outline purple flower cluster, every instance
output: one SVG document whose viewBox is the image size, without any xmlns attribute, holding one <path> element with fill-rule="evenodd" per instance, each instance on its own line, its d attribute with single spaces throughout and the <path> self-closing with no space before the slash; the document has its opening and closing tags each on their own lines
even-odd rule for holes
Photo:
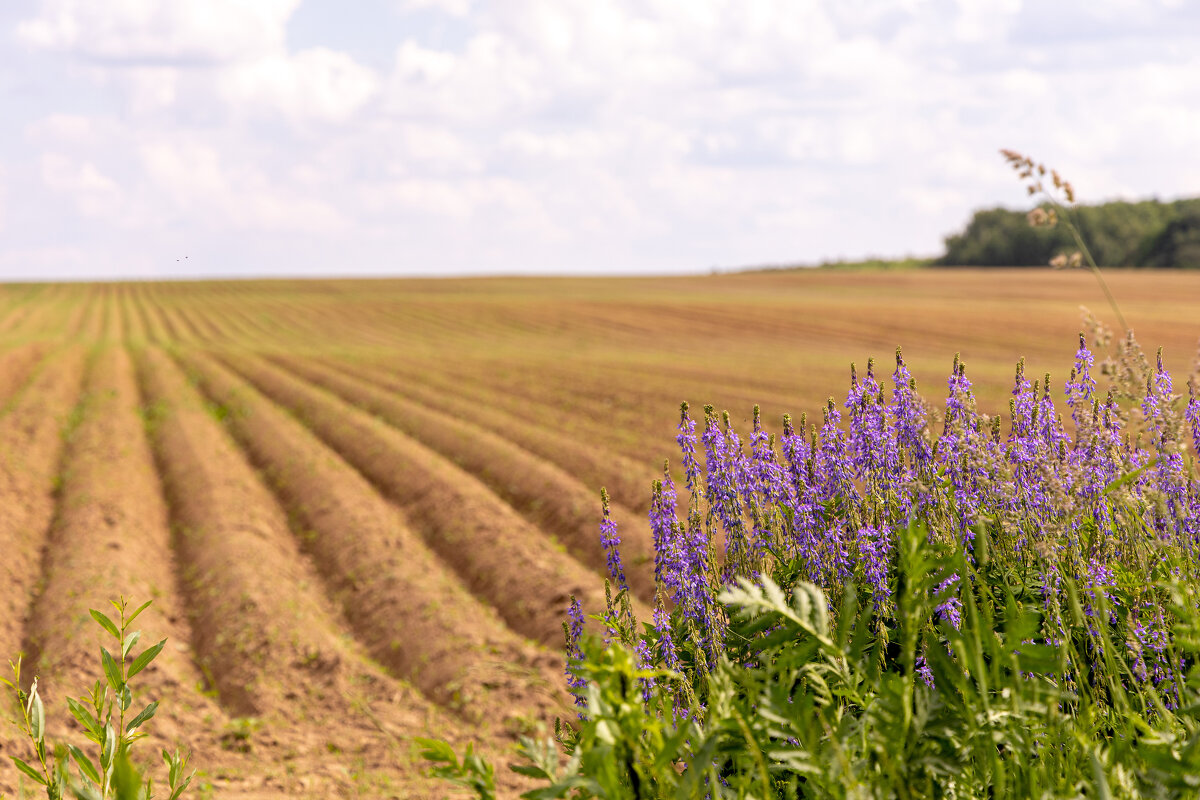
<svg viewBox="0 0 1200 800">
<path fill-rule="evenodd" d="M 682 520 L 670 469 L 654 484 L 650 520 L 656 550 L 655 573 L 660 593 L 654 620 L 658 645 L 646 658 L 674 669 L 684 644 L 673 637 L 670 617 L 675 614 L 711 665 L 723 650 L 726 622 L 716 594 L 738 578 L 768 574 L 781 563 L 799 564 L 799 575 L 835 597 L 849 580 L 869 591 L 879 613 L 889 614 L 896 531 L 919 522 L 935 539 L 971 546 L 984 525 L 993 549 L 1037 578 L 1047 610 L 1045 640 L 1055 642 L 1065 600 L 1062 577 L 1069 576 L 1085 589 L 1084 603 L 1094 626 L 1113 623 L 1112 609 L 1123 602 L 1139 621 L 1129 643 L 1147 680 L 1170 681 L 1162 616 L 1134 607 L 1128 591 L 1117 597 L 1115 573 L 1147 575 L 1166 546 L 1193 556 L 1200 543 L 1200 482 L 1183 457 L 1187 438 L 1200 449 L 1200 402 L 1193 384 L 1186 402 L 1176 396 L 1160 356 L 1154 369 L 1142 357 L 1144 392 L 1132 398 L 1121 375 L 1103 399 L 1097 388 L 1094 358 L 1081 335 L 1071 376 L 1063 390 L 1068 420 L 1057 410 L 1049 374 L 1031 383 L 1018 363 L 1007 420 L 979 412 L 962 359 L 955 357 L 940 423 L 921 398 L 899 349 L 889 391 L 869 361 L 864 375 L 851 366 L 850 390 L 844 403 L 828 400 L 819 426 L 785 417 L 778 439 L 765 431 L 757 407 L 745 445 L 725 416 L 706 406 L 700 439 L 686 403 L 681 406 L 678 441 L 689 502 Z M 616 535 L 606 504 L 602 534 L 612 578 L 624 587 Z M 957 626 L 960 606 L 951 578 L 939 590 L 938 616 Z M 1110 619 L 1099 620 L 1095 608 L 1109 607 Z"/>
</svg>

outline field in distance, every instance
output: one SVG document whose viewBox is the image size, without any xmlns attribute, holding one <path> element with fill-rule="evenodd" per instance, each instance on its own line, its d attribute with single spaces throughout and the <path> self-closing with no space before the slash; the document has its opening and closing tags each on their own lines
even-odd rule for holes
<svg viewBox="0 0 1200 800">
<path fill-rule="evenodd" d="M 156 602 L 139 621 L 148 643 L 168 636 L 169 648 L 143 675 L 147 693 L 164 701 L 143 754 L 177 743 L 193 750 L 200 779 L 222 797 L 441 796 L 420 774 L 411 737 L 431 735 L 478 741 L 501 761 L 516 736 L 569 711 L 561 691 L 561 623 L 570 594 L 594 612 L 602 606 L 604 556 L 598 544 L 599 488 L 611 492 L 632 588 L 643 611 L 653 599 L 648 486 L 674 451 L 680 401 L 712 404 L 745 431 L 755 403 L 774 432 L 784 412 L 818 421 L 827 397 L 844 400 L 851 362 L 887 377 L 900 345 L 924 396 L 940 405 L 954 353 L 961 353 L 984 411 L 1006 412 L 1014 362 L 1025 356 L 1031 377 L 1050 371 L 1056 395 L 1067 378 L 1085 305 L 1113 325 L 1095 279 L 1082 272 L 917 270 L 881 272 L 835 270 L 635 279 L 543 278 L 0 285 L 0 658 L 25 653 L 27 675 L 39 674 L 55 734 L 69 734 L 64 695 L 80 695 L 94 678 L 99 633 L 87 614 L 118 595 Z M 1109 272 L 1108 280 L 1140 342 L 1178 375 L 1190 375 L 1200 329 L 1200 273 Z M 13 727 L 0 727 L 0 756 L 28 756 Z M 0 791 L 15 790 L 16 770 L 0 770 Z"/>
</svg>

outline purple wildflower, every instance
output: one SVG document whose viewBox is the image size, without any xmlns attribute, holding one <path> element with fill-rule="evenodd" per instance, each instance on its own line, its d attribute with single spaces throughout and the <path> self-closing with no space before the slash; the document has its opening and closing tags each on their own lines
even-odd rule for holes
<svg viewBox="0 0 1200 800">
<path fill-rule="evenodd" d="M 600 525 L 601 539 L 601 544 L 606 553 L 606 562 L 610 578 L 623 590 L 628 588 L 621 560 L 619 549 L 620 539 L 615 521 L 611 517 L 609 496 L 606 490 L 602 488 L 601 494 L 603 519 Z"/>
<path fill-rule="evenodd" d="M 858 533 L 859 552 L 865 581 L 871 587 L 873 601 L 877 611 L 883 607 L 890 596 L 888 588 L 888 571 L 892 548 L 892 542 L 885 533 L 871 526 L 867 526 L 860 529 Z"/>
<path fill-rule="evenodd" d="M 662 664 L 669 669 L 678 670 L 680 665 L 671 627 L 670 618 L 660 601 L 655 607 L 653 614 L 653 623 L 658 636 L 658 656 Z"/>
<path fill-rule="evenodd" d="M 676 439 L 681 450 L 686 479 L 685 484 L 687 489 L 691 491 L 695 489 L 699 482 L 700 468 L 696 458 L 696 448 L 695 423 L 688 414 L 689 406 L 687 402 L 683 402 L 680 407 L 681 417 L 678 428 L 679 433 Z"/>
<path fill-rule="evenodd" d="M 905 450 L 912 461 L 917 476 L 925 476 L 929 468 L 932 454 L 930 445 L 925 434 L 927 415 L 915 387 L 915 383 L 903 359 L 901 349 L 896 349 L 896 366 L 893 376 L 893 388 L 891 410 L 894 420 L 895 436 L 899 446 Z"/>
<path fill-rule="evenodd" d="M 946 620 L 954 629 L 960 629 L 962 622 L 962 602 L 957 593 L 947 595 L 959 581 L 958 573 L 953 573 L 935 589 L 934 598 L 944 598 L 941 602 L 935 605 L 935 617 L 939 620 Z"/>
<path fill-rule="evenodd" d="M 1070 379 L 1065 386 L 1067 402 L 1077 431 L 1085 430 L 1088 422 L 1087 414 L 1097 385 L 1091 374 L 1095 359 L 1087 346 L 1084 334 L 1079 334 L 1079 348 L 1076 354 L 1074 367 Z"/>
<path fill-rule="evenodd" d="M 669 469 L 669 464 L 664 463 L 664 479 L 653 483 L 651 504 L 649 515 L 655 550 L 655 581 L 668 587 L 677 585 L 679 578 L 679 558 L 676 531 L 679 526 L 676 505 L 677 500 L 675 488 Z"/>
<path fill-rule="evenodd" d="M 566 682 L 574 698 L 575 704 L 581 707 L 585 704 L 580 690 L 586 685 L 586 681 L 581 677 L 578 670 L 583 657 L 579 644 L 584 626 L 584 619 L 581 607 L 575 596 L 572 594 L 568 614 L 569 622 L 564 622 L 563 627 L 566 640 L 566 664 L 565 668 Z"/>
</svg>

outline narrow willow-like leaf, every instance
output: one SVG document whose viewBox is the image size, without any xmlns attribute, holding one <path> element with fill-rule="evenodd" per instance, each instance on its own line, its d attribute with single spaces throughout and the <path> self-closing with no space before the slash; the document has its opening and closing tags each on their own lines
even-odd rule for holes
<svg viewBox="0 0 1200 800">
<path fill-rule="evenodd" d="M 123 687 L 123 682 L 120 673 L 120 669 L 116 661 L 111 654 L 105 648 L 101 648 L 101 656 L 103 669 L 109 685 L 114 692 L 119 692 Z"/>
<path fill-rule="evenodd" d="M 144 603 L 140 606 L 126 618 L 126 625 L 130 624 L 146 609 L 154 602 L 150 600 Z"/>
<path fill-rule="evenodd" d="M 158 707 L 158 701 L 154 701 L 147 705 L 144 709 L 127 724 L 126 729 L 126 733 L 132 732 L 153 717 Z"/>
<path fill-rule="evenodd" d="M 120 631 L 114 622 L 105 614 L 95 609 L 91 609 L 90 614 L 95 621 L 106 631 L 116 639 L 120 639 Z"/>
<path fill-rule="evenodd" d="M 128 677 L 130 679 L 141 671 L 153 661 L 161 651 L 165 645 L 167 640 L 165 639 L 152 646 L 135 658 L 128 670 Z"/>
<path fill-rule="evenodd" d="M 68 747 L 72 757 L 77 764 L 84 775 L 95 783 L 100 785 L 101 781 L 99 772 L 90 758 L 77 747 L 73 745 L 69 745 Z"/>
<path fill-rule="evenodd" d="M 47 782 L 44 776 L 27 763 L 21 759 L 16 757 L 10 757 L 19 770 L 32 779 L 41 785 L 46 786 Z"/>
<path fill-rule="evenodd" d="M 127 658 L 129 653 L 141 637 L 141 631 L 137 630 L 127 635 L 122 645 L 122 659 Z"/>
</svg>

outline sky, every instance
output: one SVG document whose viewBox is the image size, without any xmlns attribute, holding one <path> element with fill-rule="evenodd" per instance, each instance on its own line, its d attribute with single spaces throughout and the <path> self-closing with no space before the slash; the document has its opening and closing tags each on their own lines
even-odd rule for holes
<svg viewBox="0 0 1200 800">
<path fill-rule="evenodd" d="M 935 255 L 978 207 L 1028 207 L 1021 185 L 996 152 L 1016 148 L 1060 169 L 1083 201 L 1200 195 L 1200 3 L 1189 0 L 895 0 L 497 0 L 3 0 L 0 9 L 0 280 L 316 275 L 666 274 L 875 256 Z"/>
</svg>

